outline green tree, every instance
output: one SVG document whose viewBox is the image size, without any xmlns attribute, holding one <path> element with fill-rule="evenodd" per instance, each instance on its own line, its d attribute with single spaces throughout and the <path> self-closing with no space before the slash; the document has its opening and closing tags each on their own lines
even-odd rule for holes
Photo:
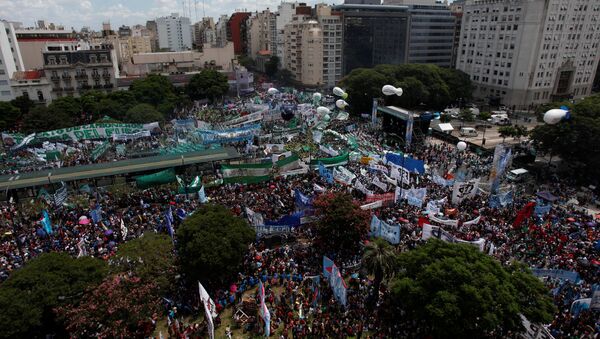
<svg viewBox="0 0 600 339">
<path fill-rule="evenodd" d="M 377 238 L 366 246 L 362 259 L 362 267 L 367 270 L 368 273 L 374 276 L 374 280 L 372 292 L 370 298 L 370 306 L 373 307 L 377 302 L 379 298 L 379 293 L 381 284 L 384 278 L 391 278 L 395 272 L 396 268 L 395 261 L 396 255 L 392 246 L 389 245 L 388 242 L 380 238 Z"/>
<path fill-rule="evenodd" d="M 506 337 L 509 331 L 522 331 L 520 314 L 525 315 L 530 321 L 546 323 L 552 320 L 553 308 L 549 291 L 523 267 L 504 269 L 499 262 L 467 244 L 452 244 L 432 239 L 428 243 L 398 256 L 399 271 L 390 284 L 389 293 L 382 308 L 385 323 L 392 325 L 389 330 L 394 331 L 394 326 L 410 331 L 408 336 L 443 338 L 463 338 Z M 531 286 L 519 291 L 523 284 L 531 284 Z"/>
<path fill-rule="evenodd" d="M 385 75 L 373 69 L 358 68 L 353 70 L 345 77 L 341 80 L 340 84 L 345 87 L 349 96 L 347 100 L 350 104 L 350 110 L 356 114 L 360 114 L 366 112 L 370 112 L 372 107 L 373 98 L 378 98 L 383 97 L 381 90 L 384 85 L 394 82 L 394 78 L 389 75 Z"/>
<path fill-rule="evenodd" d="M 470 122 L 474 121 L 474 116 L 472 112 L 469 108 L 465 109 L 462 109 L 459 113 L 459 118 L 464 121 Z"/>
<path fill-rule="evenodd" d="M 57 109 L 51 110 L 45 106 L 41 105 L 37 105 L 29 111 L 30 112 L 23 117 L 23 129 L 27 132 L 39 132 L 66 127 L 74 126 L 74 121 L 73 117 L 69 116 L 67 112 L 61 111 Z"/>
<path fill-rule="evenodd" d="M 186 92 L 191 100 L 208 99 L 212 101 L 224 95 L 228 92 L 229 88 L 227 77 L 222 73 L 212 69 L 205 69 L 201 72 L 193 76 L 186 88 Z"/>
<path fill-rule="evenodd" d="M 4 131 L 10 129 L 15 129 L 17 120 L 21 117 L 21 111 L 10 102 L 0 102 L 0 130 Z"/>
<path fill-rule="evenodd" d="M 199 281 L 213 289 L 230 281 L 238 271 L 249 245 L 255 238 L 255 232 L 244 219 L 234 216 L 232 212 L 223 206 L 211 205 L 206 205 L 197 210 L 193 215 L 188 217 L 177 231 L 177 243 L 178 255 L 184 272 L 190 285 L 194 286 Z"/>
<path fill-rule="evenodd" d="M 491 119 L 491 113 L 489 112 L 480 112 L 479 117 L 479 119 L 486 121 L 489 119 Z"/>
<path fill-rule="evenodd" d="M 125 115 L 125 121 L 132 123 L 148 123 L 156 121 L 162 121 L 164 118 L 164 116 L 150 104 L 138 104 L 127 111 Z"/>
<path fill-rule="evenodd" d="M 112 261 L 113 263 L 110 268 L 112 273 L 126 272 L 130 272 L 135 276 L 139 277 L 142 281 L 155 283 L 162 294 L 169 292 L 175 284 L 175 275 L 176 271 L 174 250 L 172 241 L 167 235 L 150 232 L 146 232 L 143 236 L 127 242 L 119 247 L 117 252 Z"/>
<path fill-rule="evenodd" d="M 271 56 L 268 62 L 265 63 L 265 73 L 269 76 L 274 76 L 276 73 L 278 69 L 280 60 L 279 61 L 279 57 L 275 56 Z"/>
<path fill-rule="evenodd" d="M 276 80 L 285 85 L 295 84 L 294 83 L 294 77 L 290 70 L 284 69 L 279 69 L 276 74 L 275 79 L 276 77 Z"/>
<path fill-rule="evenodd" d="M 131 84 L 130 89 L 131 92 L 138 102 L 150 104 L 156 107 L 160 104 L 166 101 L 175 101 L 177 98 L 176 90 L 167 77 L 156 74 L 150 74 L 145 78 L 136 80 Z"/>
<path fill-rule="evenodd" d="M 243 66 L 248 69 L 252 69 L 255 65 L 255 63 L 253 59 L 248 56 L 244 56 L 239 56 L 238 59 L 239 64 Z"/>
<path fill-rule="evenodd" d="M 22 95 L 18 97 L 17 97 L 10 102 L 21 111 L 21 116 L 22 116 L 30 112 L 28 111 L 35 106 L 35 102 L 31 100 L 28 96 Z"/>
<path fill-rule="evenodd" d="M 430 95 L 426 86 L 418 79 L 414 77 L 406 77 L 397 83 L 397 87 L 403 88 L 403 95 L 400 97 L 396 96 L 392 96 L 386 97 L 386 101 L 391 101 L 391 105 L 395 105 L 397 102 L 400 107 L 404 107 L 411 108 L 418 107 L 422 103 L 428 100 Z"/>
<path fill-rule="evenodd" d="M 515 136 L 517 132 L 514 126 L 510 125 L 508 126 L 503 126 L 498 128 L 498 130 L 499 136 L 503 138 L 503 144 L 507 137 L 513 137 Z"/>
<path fill-rule="evenodd" d="M 41 337 L 48 333 L 56 332 L 60 333 L 63 329 L 61 321 L 54 313 L 54 308 L 66 302 L 78 302 L 86 288 L 99 284 L 105 276 L 107 271 L 106 264 L 101 260 L 89 257 L 75 259 L 64 253 L 41 254 L 22 268 L 14 272 L 0 287 L 0 338 L 22 338 Z"/>
<path fill-rule="evenodd" d="M 316 237 L 314 245 L 321 253 L 331 256 L 346 258 L 355 255 L 360 251 L 362 242 L 366 239 L 369 227 L 369 214 L 365 211 L 361 210 L 359 205 L 353 201 L 350 195 L 343 193 L 327 193 L 320 196 L 315 200 L 314 204 L 318 218 L 316 225 Z"/>
</svg>

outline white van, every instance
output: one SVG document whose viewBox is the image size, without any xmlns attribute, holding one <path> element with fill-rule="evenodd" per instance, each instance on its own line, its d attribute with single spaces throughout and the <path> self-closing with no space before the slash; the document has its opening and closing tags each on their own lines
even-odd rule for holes
<svg viewBox="0 0 600 339">
<path fill-rule="evenodd" d="M 478 133 L 474 128 L 470 127 L 462 127 L 460 130 L 460 135 L 464 137 L 477 137 L 478 135 Z"/>
<path fill-rule="evenodd" d="M 506 114 L 493 114 L 489 120 L 492 124 L 499 125 L 508 125 L 510 124 L 510 120 Z"/>
<path fill-rule="evenodd" d="M 528 177 L 529 173 L 528 170 L 521 168 L 509 171 L 506 176 L 509 181 L 514 182 L 519 182 L 524 180 Z"/>
</svg>

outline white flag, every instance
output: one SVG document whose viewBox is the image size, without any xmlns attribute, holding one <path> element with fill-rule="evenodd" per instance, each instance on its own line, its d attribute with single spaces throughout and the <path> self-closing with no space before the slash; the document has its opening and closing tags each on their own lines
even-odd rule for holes
<svg viewBox="0 0 600 339">
<path fill-rule="evenodd" d="M 123 219 L 121 219 L 121 223 L 120 227 L 123 240 L 124 239 L 126 238 L 128 231 L 128 230 L 125 225 Z"/>
<path fill-rule="evenodd" d="M 478 177 L 477 179 L 473 179 L 465 182 L 456 181 L 453 188 L 452 201 L 453 204 L 457 204 L 461 202 L 465 198 L 471 198 L 475 196 L 478 190 L 478 187 L 480 180 Z"/>
<path fill-rule="evenodd" d="M 208 330 L 210 339 L 214 339 L 214 326 L 213 319 L 217 316 L 215 304 L 210 297 L 207 292 L 203 287 L 199 281 L 199 292 L 200 298 L 204 306 L 205 312 L 205 316 L 208 326 Z"/>
</svg>

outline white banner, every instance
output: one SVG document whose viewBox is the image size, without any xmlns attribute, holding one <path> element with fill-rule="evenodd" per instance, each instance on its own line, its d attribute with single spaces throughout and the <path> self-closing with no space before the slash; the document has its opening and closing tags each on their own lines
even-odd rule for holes
<svg viewBox="0 0 600 339">
<path fill-rule="evenodd" d="M 366 195 L 371 195 L 375 193 L 369 190 L 364 186 L 360 180 L 356 180 L 354 186 L 357 190 L 365 194 Z"/>
<path fill-rule="evenodd" d="M 132 140 L 136 140 L 143 137 L 149 137 L 151 134 L 149 130 L 144 130 L 136 133 L 126 134 L 114 134 L 112 137 L 113 141 L 121 141 Z"/>
<path fill-rule="evenodd" d="M 375 177 L 372 183 L 376 186 L 383 190 L 385 192 L 387 192 L 387 184 L 381 182 L 378 177 Z"/>
<path fill-rule="evenodd" d="M 359 207 L 363 210 L 367 210 L 374 209 L 382 207 L 384 201 L 380 200 L 372 203 L 366 204 Z"/>
<path fill-rule="evenodd" d="M 333 169 L 333 176 L 334 180 L 339 181 L 345 184 L 350 185 L 352 184 L 352 182 L 356 177 L 357 176 L 342 166 L 338 167 Z"/>
<path fill-rule="evenodd" d="M 453 189 L 452 200 L 452 204 L 456 204 L 460 203 L 463 199 L 467 198 L 471 198 L 475 196 L 478 190 L 480 179 L 474 179 L 464 182 L 455 182 Z"/>
<path fill-rule="evenodd" d="M 319 145 L 319 149 L 325 153 L 329 155 L 334 157 L 339 155 L 339 152 L 336 151 L 329 146 Z"/>
</svg>

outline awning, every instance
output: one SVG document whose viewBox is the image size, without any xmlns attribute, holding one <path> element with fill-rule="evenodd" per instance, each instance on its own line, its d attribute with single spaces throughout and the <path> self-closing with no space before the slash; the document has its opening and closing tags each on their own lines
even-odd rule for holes
<svg viewBox="0 0 600 339">
<path fill-rule="evenodd" d="M 450 123 L 440 123 L 438 126 L 441 131 L 444 132 L 449 131 L 453 131 L 454 129 Z"/>
</svg>

